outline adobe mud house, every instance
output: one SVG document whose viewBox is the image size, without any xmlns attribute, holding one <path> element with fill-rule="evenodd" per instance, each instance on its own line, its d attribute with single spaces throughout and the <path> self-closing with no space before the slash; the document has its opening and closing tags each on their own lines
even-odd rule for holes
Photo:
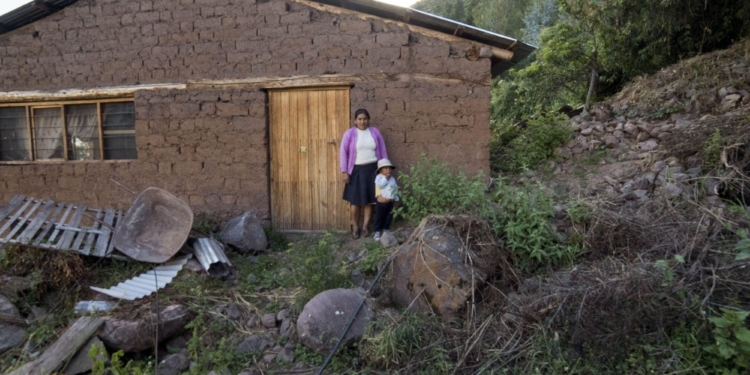
<svg viewBox="0 0 750 375">
<path fill-rule="evenodd" d="M 167 189 L 190 204 L 195 211 L 226 216 L 253 208 L 279 228 L 305 230 L 347 226 L 346 206 L 342 200 L 338 155 L 339 141 L 356 108 L 367 108 L 384 135 L 393 162 L 404 167 L 416 161 L 422 151 L 446 160 L 468 173 L 489 172 L 490 79 L 527 56 L 533 48 L 516 40 L 414 10 L 409 10 L 366 0 L 335 1 L 277 0 L 38 0 L 0 18 L 0 198 L 4 204 L 17 194 L 98 207 L 127 207 L 133 198 L 110 182 L 111 177 L 137 190 L 152 186 Z"/>
</svg>

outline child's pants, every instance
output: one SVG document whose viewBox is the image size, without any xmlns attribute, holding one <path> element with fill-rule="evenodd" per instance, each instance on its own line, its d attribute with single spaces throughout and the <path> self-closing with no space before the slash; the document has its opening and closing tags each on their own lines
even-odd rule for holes
<svg viewBox="0 0 750 375">
<path fill-rule="evenodd" d="M 389 230 L 392 221 L 393 201 L 385 203 L 377 202 L 376 200 L 375 215 L 375 232 L 381 232 L 385 230 Z"/>
</svg>

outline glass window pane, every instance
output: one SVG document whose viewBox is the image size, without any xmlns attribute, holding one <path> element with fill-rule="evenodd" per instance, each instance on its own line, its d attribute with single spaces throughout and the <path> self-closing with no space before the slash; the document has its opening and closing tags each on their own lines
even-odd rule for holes
<svg viewBox="0 0 750 375">
<path fill-rule="evenodd" d="M 104 153 L 105 159 L 137 159 L 137 151 L 135 141 L 135 134 L 121 134 L 109 135 L 105 132 L 103 137 L 104 147 Z"/>
<path fill-rule="evenodd" d="M 63 131 L 62 107 L 56 107 L 54 108 L 32 108 L 32 115 L 33 134 L 36 159 L 64 159 L 63 151 L 64 149 L 63 142 Z"/>
<path fill-rule="evenodd" d="M 109 130 L 113 131 L 124 130 L 135 130 L 135 121 L 134 102 L 120 102 L 118 103 L 102 103 L 101 106 L 103 121 L 103 129 L 105 132 Z"/>
<path fill-rule="evenodd" d="M 30 160 L 30 155 L 28 144 L 29 137 L 27 125 L 26 112 L 26 107 L 5 107 L 0 109 L 0 161 L 26 161 Z"/>
<path fill-rule="evenodd" d="M 66 105 L 65 108 L 68 160 L 100 160 L 99 139 L 99 128 L 97 118 L 97 104 L 84 104 L 82 105 Z"/>
</svg>

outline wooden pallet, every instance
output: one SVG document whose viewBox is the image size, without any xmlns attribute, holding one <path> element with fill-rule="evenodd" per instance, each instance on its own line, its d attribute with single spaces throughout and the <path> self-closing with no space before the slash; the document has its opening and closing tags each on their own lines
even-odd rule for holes
<svg viewBox="0 0 750 375">
<path fill-rule="evenodd" d="M 101 257 L 111 257 L 113 252 L 113 233 L 123 216 L 122 210 L 106 209 L 93 209 L 82 206 L 16 195 L 10 202 L 0 208 L 0 244 L 20 244 L 40 248 L 65 251 L 74 251 L 86 255 Z"/>
</svg>

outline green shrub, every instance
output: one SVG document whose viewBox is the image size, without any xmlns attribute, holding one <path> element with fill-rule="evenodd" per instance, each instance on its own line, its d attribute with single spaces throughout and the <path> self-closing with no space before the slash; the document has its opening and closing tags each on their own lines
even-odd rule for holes
<svg viewBox="0 0 750 375">
<path fill-rule="evenodd" d="M 486 201 L 484 177 L 482 173 L 470 178 L 461 172 L 457 173 L 451 172 L 446 163 L 441 163 L 435 158 L 430 158 L 422 154 L 417 164 L 410 167 L 408 171 L 399 175 L 400 195 L 403 205 L 396 210 L 396 216 L 402 216 L 411 221 L 420 221 L 426 216 L 431 214 L 474 213 L 486 206 Z"/>
<path fill-rule="evenodd" d="M 737 311 L 724 308 L 720 308 L 723 313 L 721 317 L 712 317 L 708 319 L 716 327 L 712 330 L 715 341 L 714 345 L 705 346 L 704 350 L 712 355 L 712 364 L 716 369 L 723 368 L 719 373 L 728 375 L 733 374 L 746 374 L 750 369 L 750 330 L 745 326 L 745 321 L 750 313 L 743 311 Z"/>
<path fill-rule="evenodd" d="M 555 243 L 552 230 L 548 221 L 553 215 L 553 202 L 550 196 L 540 189 L 529 186 L 523 187 L 518 187 L 507 184 L 503 179 L 499 179 L 494 197 L 497 207 L 493 214 L 484 218 L 491 222 L 496 233 L 511 251 L 517 266 L 526 271 L 532 271 L 548 264 L 555 264 L 561 261 L 570 261 L 577 250 L 573 247 L 565 246 Z"/>
<path fill-rule="evenodd" d="M 534 169 L 541 163 L 551 156 L 556 148 L 569 140 L 572 134 L 571 128 L 567 126 L 568 120 L 566 116 L 561 114 L 548 114 L 527 120 L 525 127 L 519 127 L 514 124 L 505 123 L 493 129 L 491 145 L 491 151 L 494 169 L 510 172 L 518 172 L 529 169 Z"/>
</svg>

